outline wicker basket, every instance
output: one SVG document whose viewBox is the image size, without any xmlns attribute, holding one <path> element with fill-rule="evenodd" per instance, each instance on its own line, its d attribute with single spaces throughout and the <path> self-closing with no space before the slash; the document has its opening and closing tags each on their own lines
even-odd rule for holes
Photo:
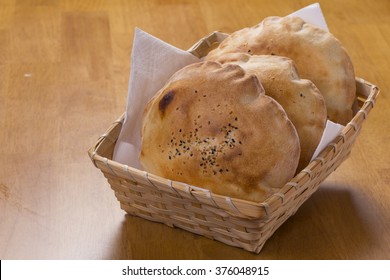
<svg viewBox="0 0 390 280">
<path fill-rule="evenodd" d="M 214 194 L 207 190 L 162 178 L 117 162 L 112 160 L 113 151 L 124 120 L 124 114 L 100 137 L 95 145 L 88 151 L 91 159 L 96 167 L 100 169 L 113 189 L 122 209 L 128 213 L 151 221 L 163 223 L 171 227 L 177 227 L 224 243 L 233 246 L 239 247 L 252 252 L 259 253 L 267 240 L 278 228 L 287 219 L 317 190 L 319 186 L 348 156 L 365 120 L 373 107 L 379 91 L 377 87 L 357 77 L 356 80 L 359 109 L 353 118 L 336 138 L 303 170 L 271 197 L 260 203 L 256 203 Z M 223 39 L 225 35 L 221 33 L 215 32 L 196 43 L 189 51 L 200 58 Z"/>
</svg>

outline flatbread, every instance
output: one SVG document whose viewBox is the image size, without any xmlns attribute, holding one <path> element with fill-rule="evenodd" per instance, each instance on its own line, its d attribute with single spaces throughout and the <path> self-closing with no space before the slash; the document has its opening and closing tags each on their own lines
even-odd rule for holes
<svg viewBox="0 0 390 280">
<path fill-rule="evenodd" d="M 224 63 L 236 64 L 241 67 L 249 74 L 254 74 L 260 81 L 265 90 L 265 94 L 276 100 L 285 110 L 289 119 L 292 121 L 297 131 L 300 140 L 301 150 L 299 163 L 297 171 L 300 171 L 308 165 L 320 141 L 325 128 L 327 117 L 327 111 L 325 102 L 323 97 L 315 85 L 310 80 L 300 79 L 293 61 L 289 58 L 272 55 L 250 55 L 243 53 L 229 53 L 219 57 L 217 62 Z"/>
<path fill-rule="evenodd" d="M 339 40 L 330 33 L 313 25 L 307 23 L 297 17 L 268 17 L 256 26 L 242 29 L 233 33 L 223 40 L 219 46 L 208 54 L 205 58 L 207 60 L 215 60 L 223 54 L 228 53 L 241 52 L 253 55 L 275 55 L 289 57 L 294 61 L 301 78 L 311 80 L 317 87 L 325 99 L 328 112 L 328 118 L 332 121 L 345 125 L 352 119 L 353 113 L 353 108 L 356 98 L 356 89 L 354 69 L 352 62 L 346 50 L 342 45 Z"/>
<path fill-rule="evenodd" d="M 247 73 L 238 65 L 224 65 L 214 62 L 200 62 L 188 66 L 178 71 L 146 106 L 142 123 L 142 148 L 139 160 L 146 171 L 169 179 L 208 189 L 214 193 L 252 201 L 262 201 L 290 180 L 294 175 L 299 161 L 300 149 L 298 134 L 281 105 L 265 94 L 263 88 L 256 77 Z"/>
</svg>

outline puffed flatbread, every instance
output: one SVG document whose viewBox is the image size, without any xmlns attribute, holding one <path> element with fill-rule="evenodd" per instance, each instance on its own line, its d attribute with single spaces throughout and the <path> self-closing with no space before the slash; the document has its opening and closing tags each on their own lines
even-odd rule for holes
<svg viewBox="0 0 390 280">
<path fill-rule="evenodd" d="M 139 160 L 146 171 L 169 179 L 208 189 L 214 193 L 252 201 L 262 201 L 290 180 L 294 175 L 298 164 L 300 151 L 299 139 L 296 130 L 280 104 L 270 97 L 264 94 L 264 90 L 256 77 L 247 73 L 238 65 L 224 65 L 214 62 L 200 62 L 188 66 L 178 71 L 146 106 L 142 122 L 142 148 Z"/>
<path fill-rule="evenodd" d="M 297 131 L 300 140 L 301 150 L 298 171 L 306 167 L 310 161 L 320 141 L 325 128 L 327 117 L 327 111 L 324 99 L 315 85 L 311 81 L 300 78 L 297 72 L 293 61 L 289 58 L 272 55 L 250 55 L 243 53 L 228 53 L 219 57 L 217 62 L 236 64 L 243 68 L 249 74 L 253 74 L 257 76 L 265 90 L 265 94 L 276 100 L 285 110 L 289 119 L 292 121 Z"/>
<path fill-rule="evenodd" d="M 289 57 L 294 61 L 301 78 L 311 80 L 317 87 L 325 99 L 328 112 L 328 118 L 333 121 L 345 125 L 350 121 L 353 115 L 353 107 L 356 97 L 356 89 L 354 69 L 352 62 L 346 50 L 342 45 L 339 40 L 330 33 L 313 25 L 307 23 L 297 17 L 268 17 L 256 26 L 239 30 L 233 33 L 223 40 L 219 46 L 208 54 L 205 58 L 207 60 L 215 60 L 224 53 L 244 52 L 253 55 L 275 55 Z"/>
</svg>

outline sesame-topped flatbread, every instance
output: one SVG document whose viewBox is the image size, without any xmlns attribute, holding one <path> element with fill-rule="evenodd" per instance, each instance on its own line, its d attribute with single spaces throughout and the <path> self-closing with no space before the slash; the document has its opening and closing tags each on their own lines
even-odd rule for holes
<svg viewBox="0 0 390 280">
<path fill-rule="evenodd" d="M 255 75 L 250 75 L 238 65 L 221 65 L 220 63 L 208 61 L 192 64 L 176 72 L 167 83 L 146 106 L 142 123 L 142 148 L 139 160 L 146 171 L 169 179 L 208 189 L 214 193 L 257 202 L 262 201 L 290 180 L 294 175 L 299 161 L 300 147 L 297 132 L 280 104 L 270 97 L 264 94 L 264 90 Z"/>
</svg>

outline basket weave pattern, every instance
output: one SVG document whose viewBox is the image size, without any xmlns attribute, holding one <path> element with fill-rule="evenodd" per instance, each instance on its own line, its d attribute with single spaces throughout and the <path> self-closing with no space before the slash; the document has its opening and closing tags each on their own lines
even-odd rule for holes
<svg viewBox="0 0 390 280">
<path fill-rule="evenodd" d="M 277 192 L 265 201 L 258 203 L 237 199 L 211 193 L 210 191 L 186 184 L 169 180 L 119 163 L 112 160 L 112 154 L 124 120 L 124 114 L 99 138 L 97 142 L 89 151 L 89 155 L 95 166 L 101 170 L 114 192 L 123 210 L 130 214 L 152 221 L 163 223 L 171 227 L 176 227 L 252 252 L 259 253 L 267 240 L 318 188 L 321 183 L 349 156 L 353 145 L 361 130 L 362 125 L 373 107 L 379 91 L 377 87 L 359 78 L 356 78 L 357 92 L 359 103 L 359 109 L 353 118 L 333 141 L 303 170 Z M 224 38 L 225 34 L 215 32 L 204 38 L 188 51 L 199 57 L 203 56 Z"/>
</svg>

